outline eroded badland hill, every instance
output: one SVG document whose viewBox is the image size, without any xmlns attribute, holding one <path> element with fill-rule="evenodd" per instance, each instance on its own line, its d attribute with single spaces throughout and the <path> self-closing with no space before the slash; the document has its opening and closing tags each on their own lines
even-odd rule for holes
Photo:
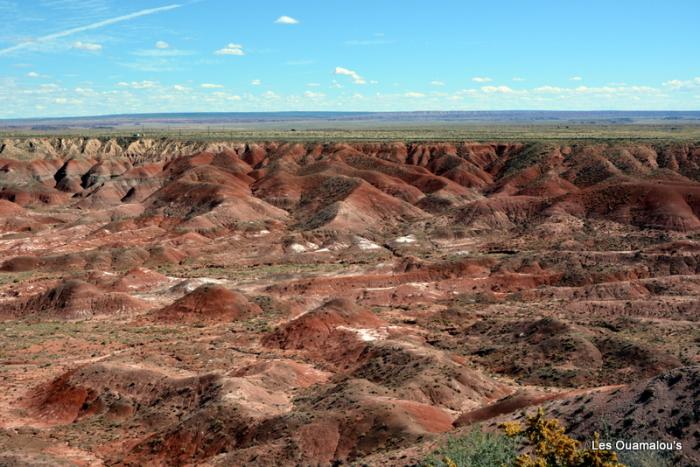
<svg viewBox="0 0 700 467">
<path fill-rule="evenodd" d="M 475 422 L 489 423 L 518 416 L 523 408 L 545 406 L 584 441 L 602 427 L 619 436 L 682 441 L 682 464 L 700 463 L 698 391 L 700 382 L 700 145 L 684 143 L 612 143 L 403 144 L 185 143 L 167 140 L 44 139 L 2 140 L 0 152 L 0 465 L 329 465 L 336 461 L 398 466 L 416 462 L 442 438 L 465 431 Z"/>
</svg>

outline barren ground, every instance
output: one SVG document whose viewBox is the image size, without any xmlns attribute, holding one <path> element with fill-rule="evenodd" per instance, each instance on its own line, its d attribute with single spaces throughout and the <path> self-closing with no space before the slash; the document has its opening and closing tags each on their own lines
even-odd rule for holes
<svg viewBox="0 0 700 467">
<path fill-rule="evenodd" d="M 411 465 L 447 436 L 521 415 L 521 409 L 544 406 L 585 442 L 596 429 L 643 440 L 681 440 L 684 448 L 677 462 L 688 465 L 700 462 L 698 391 L 700 384 L 700 145 L 680 142 L 501 143 L 184 143 L 166 140 L 41 139 L 5 140 L 0 144 L 0 465 L 329 465 L 334 462 L 380 465 Z"/>
</svg>

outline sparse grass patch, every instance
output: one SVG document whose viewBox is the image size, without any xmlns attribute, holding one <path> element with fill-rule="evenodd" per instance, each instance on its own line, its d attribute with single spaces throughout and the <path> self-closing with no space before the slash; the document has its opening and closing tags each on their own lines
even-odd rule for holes
<svg viewBox="0 0 700 467">
<path fill-rule="evenodd" d="M 11 283 L 18 283 L 23 281 L 31 277 L 33 272 L 31 271 L 24 272 L 0 272 L 0 287 L 4 286 Z"/>
<path fill-rule="evenodd" d="M 449 438 L 445 446 L 432 453 L 421 464 L 426 467 L 451 467 L 456 466 L 463 467 L 490 467 L 506 465 L 513 465 L 517 457 L 516 441 L 506 436 L 498 433 L 486 433 L 479 428 L 475 428 L 465 436 Z"/>
</svg>

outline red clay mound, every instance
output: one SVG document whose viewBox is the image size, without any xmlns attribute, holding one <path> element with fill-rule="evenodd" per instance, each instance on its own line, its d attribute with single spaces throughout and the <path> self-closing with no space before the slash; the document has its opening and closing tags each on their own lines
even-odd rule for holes
<svg viewBox="0 0 700 467">
<path fill-rule="evenodd" d="M 4 199 L 0 199 L 0 218 L 18 216 L 26 214 L 26 210 L 14 202 L 8 201 Z"/>
<path fill-rule="evenodd" d="M 357 169 L 339 161 L 331 160 L 318 162 L 305 166 L 298 171 L 298 175 L 309 177 L 317 174 L 329 177 L 340 175 L 348 177 L 361 178 L 376 188 L 385 193 L 412 204 L 416 202 L 424 196 L 420 190 L 398 178 L 379 172 Z"/>
<path fill-rule="evenodd" d="M 163 173 L 171 179 L 177 178 L 187 171 L 196 167 L 210 165 L 214 159 L 214 155 L 209 152 L 200 152 L 188 156 L 178 157 L 167 163 L 163 168 Z"/>
<path fill-rule="evenodd" d="M 379 341 L 363 355 L 363 359 L 350 373 L 351 377 L 363 379 L 386 388 L 391 388 L 395 397 L 458 411 L 478 407 L 494 399 L 502 397 L 511 392 L 507 386 L 484 374 L 458 362 L 445 352 L 421 345 L 389 339 L 384 341 Z"/>
<path fill-rule="evenodd" d="M 106 414 L 111 418 L 123 418 L 142 414 L 146 419 L 149 412 L 157 411 L 160 423 L 175 422 L 174 414 L 181 410 L 196 409 L 202 401 L 209 400 L 216 397 L 220 388 L 220 377 L 209 374 L 193 377 L 174 377 L 153 370 L 121 365 L 96 363 L 76 368 L 64 373 L 47 384 L 41 385 L 33 390 L 28 405 L 35 416 L 50 424 L 65 424 L 94 415 Z"/>
<path fill-rule="evenodd" d="M 54 176 L 56 183 L 56 189 L 61 191 L 73 193 L 82 191 L 83 187 L 82 177 L 88 172 L 93 165 L 93 161 L 73 159 L 70 159 L 58 170 Z"/>
<path fill-rule="evenodd" d="M 11 313 L 19 317 L 43 317 L 69 319 L 81 319 L 98 315 L 135 312 L 144 309 L 144 303 L 123 293 L 106 293 L 91 284 L 78 280 L 67 280 L 43 293 L 38 294 L 26 299 L 21 299 L 16 302 L 6 306 Z"/>
<path fill-rule="evenodd" d="M 544 384 L 563 387 L 573 387 L 595 384 L 626 383 L 633 380 L 647 377 L 680 365 L 680 360 L 659 349 L 652 351 L 648 344 L 624 338 L 602 330 L 590 331 L 562 320 L 553 318 L 543 318 L 536 321 L 528 320 L 502 322 L 496 319 L 486 319 L 477 322 L 468 329 L 468 337 L 481 336 L 486 340 L 471 347 L 468 338 L 464 340 L 466 350 L 474 355 L 474 359 L 497 373 L 505 374 L 531 384 Z"/>
<path fill-rule="evenodd" d="M 334 229 L 341 231 L 363 232 L 372 229 L 381 229 L 407 221 L 411 221 L 427 217 L 427 214 L 418 208 L 391 196 L 377 189 L 362 179 L 339 176 L 325 178 L 323 182 L 309 191 L 303 193 L 297 215 L 299 227 L 305 230 L 321 228 Z"/>
<path fill-rule="evenodd" d="M 286 349 L 321 349 L 335 331 L 340 327 L 365 329 L 366 328 L 376 328 L 386 324 L 370 311 L 356 306 L 347 299 L 334 299 L 313 310 L 308 312 L 281 326 L 272 334 L 267 336 L 263 341 L 264 346 Z"/>
<path fill-rule="evenodd" d="M 545 174 L 516 193 L 517 195 L 524 196 L 535 196 L 548 198 L 560 196 L 570 193 L 576 193 L 580 189 L 570 182 L 561 178 L 555 174 Z"/>
<path fill-rule="evenodd" d="M 237 377 L 243 377 L 254 383 L 258 386 L 273 390 L 287 389 L 300 387 L 303 388 L 311 386 L 315 384 L 327 382 L 331 374 L 316 369 L 311 365 L 299 363 L 292 360 L 272 360 L 254 364 L 245 367 L 236 371 L 232 376 Z"/>
<path fill-rule="evenodd" d="M 64 204 L 69 201 L 70 198 L 68 194 L 46 186 L 37 182 L 30 182 L 20 185 L 5 186 L 0 189 L 0 199 L 8 200 L 24 207 L 38 205 L 48 205 L 52 206 Z"/>
<path fill-rule="evenodd" d="M 40 266 L 40 259 L 36 257 L 30 256 L 18 256 L 4 261 L 0 267 L 0 271 L 7 272 L 21 272 L 30 271 Z"/>
<path fill-rule="evenodd" d="M 511 196 L 485 199 L 472 202 L 463 208 L 457 215 L 456 221 L 474 228 L 487 229 L 497 228 L 502 229 L 509 229 L 528 222 L 546 206 L 540 198 L 525 196 Z"/>
<path fill-rule="evenodd" d="M 159 212 L 172 219 L 188 220 L 207 214 L 191 223 L 194 228 L 208 228 L 233 225 L 239 221 L 282 219 L 288 216 L 286 212 L 252 196 L 249 186 L 252 179 L 244 175 L 231 173 L 225 170 L 212 166 L 197 166 L 180 173 L 178 178 L 168 183 L 150 196 L 145 202 L 152 212 Z"/>
<path fill-rule="evenodd" d="M 101 161 L 94 165 L 84 174 L 81 177 L 82 186 L 88 188 L 107 181 L 124 173 L 131 168 L 131 164 L 113 160 L 104 160 L 106 161 Z"/>
<path fill-rule="evenodd" d="M 181 465 L 204 460 L 218 454 L 215 465 L 330 465 L 337 461 L 353 460 L 376 450 L 408 445 L 417 441 L 451 429 L 451 416 L 446 411 L 424 404 L 394 398 L 388 390 L 362 380 L 353 380 L 328 388 L 319 395 L 304 397 L 298 402 L 298 410 L 256 422 L 245 418 L 243 414 L 229 405 L 213 404 L 185 419 L 171 429 L 157 433 L 137 445 L 123 462 L 128 465 L 145 462 L 158 465 Z"/>
<path fill-rule="evenodd" d="M 148 269 L 139 267 L 131 270 L 126 273 L 113 283 L 113 287 L 115 290 L 127 292 L 137 290 L 146 290 L 167 282 L 168 278 L 164 275 Z"/>
<path fill-rule="evenodd" d="M 666 230 L 688 231 L 700 229 L 700 220 L 697 216 L 700 212 L 700 189 L 697 185 L 665 182 L 656 184 L 646 183 L 623 183 L 593 188 L 567 198 L 566 201 L 577 201 L 589 216 L 606 218 L 621 223 L 635 225 L 639 227 Z"/>
<path fill-rule="evenodd" d="M 260 313 L 262 309 L 257 305 L 250 302 L 241 294 L 219 285 L 211 284 L 205 284 L 167 306 L 150 314 L 155 321 L 180 322 L 227 322 L 245 318 Z"/>
<path fill-rule="evenodd" d="M 469 189 L 444 177 L 438 176 L 433 174 L 427 169 L 423 167 L 402 164 L 402 163 L 391 162 L 364 155 L 359 155 L 355 153 L 349 156 L 344 156 L 342 160 L 349 165 L 358 169 L 369 170 L 387 174 L 402 180 L 412 185 L 420 190 L 424 193 L 431 193 L 440 192 L 450 196 L 459 197 L 470 199 L 474 199 L 474 193 Z"/>
</svg>

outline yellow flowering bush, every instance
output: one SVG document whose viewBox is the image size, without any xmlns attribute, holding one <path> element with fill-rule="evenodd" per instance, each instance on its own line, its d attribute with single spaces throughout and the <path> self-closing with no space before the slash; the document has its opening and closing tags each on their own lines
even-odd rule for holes
<svg viewBox="0 0 700 467">
<path fill-rule="evenodd" d="M 618 461 L 616 452 L 602 450 L 580 449 L 580 443 L 565 434 L 565 429 L 561 425 L 558 420 L 545 418 L 544 410 L 540 408 L 535 414 L 531 415 L 526 414 L 526 420 L 524 428 L 519 422 L 507 422 L 499 425 L 508 437 L 524 440 L 528 452 L 518 456 L 515 463 L 516 467 L 625 467 Z M 595 433 L 596 441 L 599 435 Z"/>
<path fill-rule="evenodd" d="M 565 434 L 565 428 L 555 419 L 545 417 L 544 410 L 540 408 L 535 414 L 525 414 L 525 422 L 510 421 L 499 425 L 503 433 L 483 432 L 478 426 L 464 436 L 457 438 L 449 438 L 444 446 L 430 454 L 421 464 L 422 466 L 439 467 L 626 467 L 618 460 L 616 452 L 600 450 L 582 449 L 579 442 Z M 597 432 L 594 440 L 599 441 Z"/>
</svg>

